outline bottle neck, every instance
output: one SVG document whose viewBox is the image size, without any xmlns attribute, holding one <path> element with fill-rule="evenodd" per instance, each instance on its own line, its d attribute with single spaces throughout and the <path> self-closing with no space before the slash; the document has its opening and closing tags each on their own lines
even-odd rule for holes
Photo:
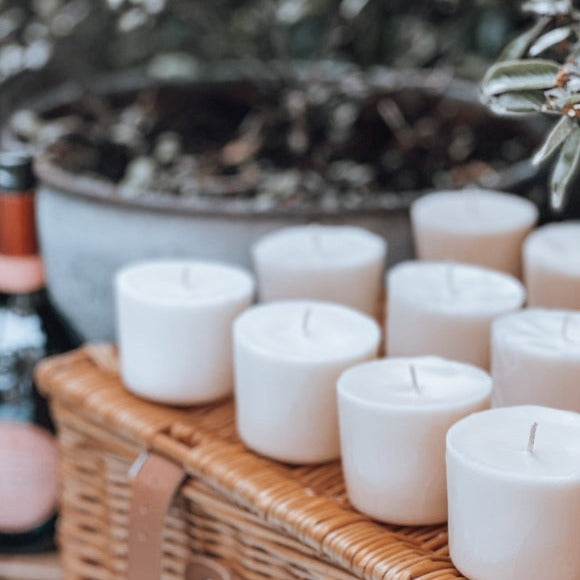
<svg viewBox="0 0 580 580">
<path fill-rule="evenodd" d="M 20 191 L 0 190 L 0 255 L 15 257 L 30 257 L 38 254 L 38 246 L 36 233 L 34 192 L 32 190 Z"/>
<path fill-rule="evenodd" d="M 0 189 L 0 292 L 19 294 L 31 292 L 41 289 L 44 285 L 44 273 L 42 261 L 39 255 L 36 231 L 35 212 L 35 197 L 33 189 L 18 191 L 6 189 Z"/>
</svg>

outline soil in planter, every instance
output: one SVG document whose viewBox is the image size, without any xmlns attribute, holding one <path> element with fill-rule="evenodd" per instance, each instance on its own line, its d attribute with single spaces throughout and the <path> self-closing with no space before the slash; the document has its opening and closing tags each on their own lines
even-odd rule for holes
<svg viewBox="0 0 580 580">
<path fill-rule="evenodd" d="M 254 198 L 259 209 L 317 205 L 348 208 L 380 203 L 382 193 L 461 187 L 492 176 L 509 165 L 529 158 L 540 139 L 522 122 L 493 117 L 481 107 L 410 89 L 393 92 L 358 89 L 345 92 L 338 84 L 313 81 L 306 86 L 262 86 L 245 81 L 196 86 L 168 86 L 107 96 L 87 95 L 71 105 L 51 110 L 40 117 L 23 110 L 13 118 L 12 127 L 20 139 L 48 148 L 57 164 L 75 174 L 90 175 L 116 184 L 119 196 L 134 197 L 155 192 L 177 197 L 200 196 L 241 197 Z"/>
</svg>

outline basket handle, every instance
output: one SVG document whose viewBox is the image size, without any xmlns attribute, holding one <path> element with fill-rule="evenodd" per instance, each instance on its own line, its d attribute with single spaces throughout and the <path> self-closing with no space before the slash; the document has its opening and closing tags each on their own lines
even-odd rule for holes
<svg viewBox="0 0 580 580">
<path fill-rule="evenodd" d="M 160 580 L 161 570 L 164 520 L 173 498 L 186 476 L 184 469 L 178 464 L 152 452 L 143 452 L 134 463 L 129 472 L 131 483 L 131 495 L 129 515 L 128 561 L 127 580 Z M 188 565 L 185 578 L 189 580 L 231 580 L 230 574 L 213 559 L 194 555 Z"/>
</svg>

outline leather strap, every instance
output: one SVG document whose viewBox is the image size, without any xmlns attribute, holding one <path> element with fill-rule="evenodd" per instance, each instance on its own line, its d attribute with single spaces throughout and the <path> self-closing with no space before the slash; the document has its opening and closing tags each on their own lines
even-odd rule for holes
<svg viewBox="0 0 580 580">
<path fill-rule="evenodd" d="M 142 453 L 133 464 L 129 472 L 131 479 L 131 498 L 129 518 L 128 565 L 127 580 L 159 580 L 161 576 L 161 567 L 164 519 L 174 496 L 185 477 L 185 471 L 176 463 L 154 453 Z M 185 580 L 233 580 L 233 576 L 220 564 L 215 560 L 205 556 L 193 555 L 187 567 L 185 575 Z"/>
<path fill-rule="evenodd" d="M 184 469 L 174 462 L 152 453 L 145 453 L 140 455 L 131 468 L 131 498 L 129 518 L 128 561 L 128 580 L 159 580 L 161 576 L 161 564 L 163 540 L 162 536 L 165 517 L 174 495 L 185 477 Z"/>
<path fill-rule="evenodd" d="M 233 578 L 227 570 L 215 560 L 201 556 L 194 556 L 188 566 L 186 572 L 185 580 L 233 580 Z"/>
</svg>

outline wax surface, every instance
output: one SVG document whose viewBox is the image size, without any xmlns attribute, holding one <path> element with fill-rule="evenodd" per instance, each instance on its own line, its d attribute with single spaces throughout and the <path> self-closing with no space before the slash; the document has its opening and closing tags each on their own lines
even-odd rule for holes
<svg viewBox="0 0 580 580">
<path fill-rule="evenodd" d="M 134 299 L 159 305 L 165 304 L 169 306 L 197 306 L 244 295 L 252 291 L 253 284 L 246 272 L 219 263 L 186 261 L 163 261 L 140 264 L 124 271 L 119 277 L 119 283 Z"/>
<path fill-rule="evenodd" d="M 527 404 L 544 405 L 580 413 L 580 312 L 574 311 L 529 308 L 497 319 L 492 325 L 492 373 L 494 380 L 493 406 Z"/>
<path fill-rule="evenodd" d="M 508 409 L 494 409 L 493 412 L 474 415 L 467 421 L 455 426 L 449 436 L 450 448 L 469 462 L 476 463 L 483 469 L 498 471 L 503 477 L 530 478 L 536 481 L 540 478 L 550 480 L 554 478 L 576 480 L 580 483 L 580 415 L 536 406 L 519 406 Z M 536 421 L 538 426 L 532 453 L 527 452 L 528 440 L 531 426 Z"/>
<path fill-rule="evenodd" d="M 265 236 L 255 245 L 253 252 L 258 259 L 282 262 L 288 266 L 300 270 L 308 269 L 315 270 L 329 270 L 338 267 L 347 267 L 363 263 L 371 263 L 378 259 L 384 259 L 386 248 L 384 240 L 377 235 L 363 229 L 352 226 L 344 226 L 311 224 L 306 226 L 296 226 L 279 230 Z"/>
<path fill-rule="evenodd" d="M 253 348 L 274 357 L 317 362 L 352 357 L 368 350 L 369 342 L 373 342 L 378 334 L 375 326 L 369 323 L 369 319 L 362 316 L 354 316 L 351 310 L 343 308 L 335 308 L 330 304 L 312 301 L 284 301 L 270 304 L 270 307 L 253 309 L 251 313 L 236 322 L 236 332 L 243 337 L 245 342 Z"/>
<path fill-rule="evenodd" d="M 435 357 L 415 357 L 411 358 L 390 358 L 360 364 L 345 371 L 338 380 L 339 412 L 342 463 L 349 499 L 355 508 L 378 520 L 403 525 L 426 525 L 447 521 L 447 507 L 445 469 L 445 436 L 450 426 L 465 415 L 490 407 L 491 378 L 485 371 L 472 366 Z M 413 385 L 413 371 L 416 381 Z"/>
<path fill-rule="evenodd" d="M 524 278 L 528 293 L 528 305 L 535 307 L 574 309 L 580 309 L 580 221 L 572 221 L 544 225 L 530 234 L 524 243 Z"/>
<path fill-rule="evenodd" d="M 407 357 L 378 360 L 359 365 L 346 371 L 341 378 L 341 388 L 346 395 L 361 403 L 371 405 L 401 407 L 409 410 L 442 406 L 452 407 L 488 397 L 491 391 L 491 379 L 487 372 L 473 366 L 432 356 L 423 357 Z M 412 368 L 416 378 L 416 388 L 413 383 Z"/>
<path fill-rule="evenodd" d="M 237 426 L 241 439 L 253 450 L 272 458 L 293 463 L 315 463 L 336 459 L 340 453 L 337 415 L 336 382 L 340 374 L 348 367 L 376 356 L 380 340 L 380 329 L 374 320 L 354 310 L 340 305 L 313 301 L 283 301 L 254 306 L 238 317 L 234 325 L 235 384 Z"/>
<path fill-rule="evenodd" d="M 525 294 L 521 284 L 511 277 L 488 269 L 462 264 L 434 262 L 405 262 L 391 269 L 389 279 L 389 300 L 394 296 L 405 298 L 407 302 L 417 303 L 426 309 L 445 311 L 458 315 L 467 314 L 476 315 L 503 311 L 523 302 Z"/>
<path fill-rule="evenodd" d="M 384 239 L 364 229 L 351 226 L 329 226 L 313 224 L 306 226 L 296 226 L 279 230 L 265 236 L 252 246 L 252 256 L 257 276 L 259 296 L 262 302 L 291 299 L 310 299 L 336 302 L 362 311 L 371 315 L 376 312 L 380 295 L 387 251 L 387 246 Z"/>
<path fill-rule="evenodd" d="M 411 209 L 411 220 L 417 256 L 425 260 L 450 260 L 466 263 L 471 263 L 503 271 L 517 277 L 521 276 L 522 267 L 521 250 L 523 241 L 538 219 L 538 211 L 535 205 L 528 200 L 514 195 L 496 191 L 477 189 L 469 189 L 460 191 L 442 191 L 423 196 L 413 203 Z"/>
</svg>

